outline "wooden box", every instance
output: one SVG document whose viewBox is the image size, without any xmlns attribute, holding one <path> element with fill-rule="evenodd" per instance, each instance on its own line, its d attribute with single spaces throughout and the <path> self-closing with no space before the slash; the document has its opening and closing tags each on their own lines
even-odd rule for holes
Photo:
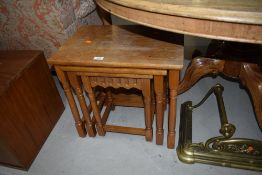
<svg viewBox="0 0 262 175">
<path fill-rule="evenodd" d="M 28 169 L 40 150 L 45 141 L 64 110 L 64 106 L 60 96 L 48 68 L 45 57 L 41 51 L 0 51 L 0 163 L 4 165 L 17 167 L 23 169 Z"/>
</svg>

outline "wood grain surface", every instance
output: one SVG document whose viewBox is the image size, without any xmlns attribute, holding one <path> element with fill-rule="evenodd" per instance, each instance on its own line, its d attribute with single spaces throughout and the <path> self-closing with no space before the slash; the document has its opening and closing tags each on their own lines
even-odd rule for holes
<svg viewBox="0 0 262 175">
<path fill-rule="evenodd" d="M 96 0 L 98 5 L 105 10 L 121 18 L 143 25 L 167 31 L 184 34 L 214 39 L 252 43 L 257 43 L 262 44 L 262 16 L 261 3 L 262 1 L 258 0 L 247 1 L 243 0 L 232 0 L 226 1 L 212 0 L 193 0 L 189 1 L 177 0 L 164 0 L 160 1 L 154 0 L 144 0 L 140 1 L 132 0 L 122 0 L 118 1 L 114 0 Z"/>
<path fill-rule="evenodd" d="M 42 52 L 38 51 L 0 51 L 0 121 L 0 163 L 9 166 L 14 166 L 23 169 L 28 169 L 44 143 L 63 111 L 64 107 L 57 89 L 49 71 L 46 61 Z"/>
<path fill-rule="evenodd" d="M 145 109 L 145 120 L 146 128 L 142 129 L 147 141 L 152 141 L 152 124 L 154 107 L 156 110 L 157 125 L 156 138 L 156 143 L 162 145 L 164 135 L 163 125 L 163 121 L 165 106 L 166 92 L 164 82 L 165 76 L 171 76 L 175 84 L 170 86 L 171 101 L 169 117 L 170 122 L 169 129 L 169 148 L 174 148 L 175 131 L 176 105 L 176 97 L 177 85 L 179 81 L 179 71 L 183 66 L 183 39 L 182 35 L 175 35 L 172 33 L 149 28 L 141 26 L 83 26 L 59 49 L 60 50 L 47 61 L 54 66 L 58 76 L 63 85 L 66 94 L 76 123 L 76 128 L 80 136 L 84 136 L 85 130 L 74 100 L 69 82 L 71 77 L 67 74 L 73 74 L 81 77 L 84 88 L 88 95 L 96 122 L 97 130 L 98 134 L 102 136 L 105 135 L 105 131 L 111 131 L 138 134 L 142 131 L 130 128 L 117 126 L 103 127 L 110 110 L 106 110 L 105 115 L 101 116 L 99 108 L 97 105 L 95 95 L 92 88 L 98 86 L 106 88 L 110 87 L 141 90 L 143 95 L 143 104 L 133 95 L 131 100 L 128 95 L 122 96 L 114 96 L 110 97 L 115 105 L 115 99 L 118 97 L 126 97 L 120 100 L 116 100 L 116 104 L 131 106 L 143 106 Z M 81 98 L 83 90 L 79 90 L 80 86 L 71 78 L 71 83 Z M 78 98 L 82 107 L 87 114 L 86 106 L 81 103 L 84 103 L 82 99 Z M 153 78 L 154 83 L 155 99 L 153 96 L 153 89 L 150 83 Z M 102 60 L 94 60 L 94 57 L 102 57 Z M 153 105 L 154 98 L 156 101 L 155 108 Z M 109 108 L 113 107 L 109 105 Z"/>
<path fill-rule="evenodd" d="M 223 0 L 163 0 L 139 0 L 141 1 L 133 0 L 107 0 L 119 5 L 125 6 L 131 8 L 158 13 L 194 18 L 213 20 L 221 21 L 226 22 L 231 22 L 249 24 L 262 24 L 262 0 Z"/>
<path fill-rule="evenodd" d="M 148 69 L 152 68 L 163 69 L 181 69 L 183 66 L 183 37 L 172 34 L 168 32 L 162 32 L 158 30 L 150 29 L 145 27 L 131 26 L 84 26 L 61 47 L 58 52 L 51 57 L 48 61 L 49 64 L 61 65 L 84 66 L 107 67 L 141 68 L 145 67 Z M 94 60 L 94 57 L 104 57 L 101 61 Z M 137 36 L 133 34 L 137 32 Z M 162 67 L 159 67 L 160 63 Z"/>
</svg>

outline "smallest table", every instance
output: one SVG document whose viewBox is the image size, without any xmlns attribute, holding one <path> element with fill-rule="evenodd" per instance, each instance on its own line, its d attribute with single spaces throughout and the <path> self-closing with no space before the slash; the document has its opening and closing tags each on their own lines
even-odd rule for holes
<svg viewBox="0 0 262 175">
<path fill-rule="evenodd" d="M 156 143 L 160 145 L 163 144 L 163 136 L 164 132 L 163 127 L 164 107 L 163 103 L 164 81 L 164 76 L 168 76 L 169 83 L 169 100 L 168 139 L 168 148 L 174 148 L 176 109 L 176 102 L 177 88 L 179 80 L 179 72 L 183 66 L 183 46 L 181 41 L 183 38 L 174 34 L 140 26 L 83 26 L 68 40 L 64 44 L 47 62 L 54 66 L 58 76 L 64 88 L 75 122 L 79 136 L 84 137 L 86 134 L 86 130 L 83 123 L 84 123 L 80 116 L 72 94 L 72 88 L 68 79 L 69 72 L 81 73 L 86 72 L 103 73 L 111 70 L 113 74 L 120 70 L 123 73 L 137 75 L 137 74 L 152 75 L 154 82 L 154 89 L 156 97 Z"/>
</svg>

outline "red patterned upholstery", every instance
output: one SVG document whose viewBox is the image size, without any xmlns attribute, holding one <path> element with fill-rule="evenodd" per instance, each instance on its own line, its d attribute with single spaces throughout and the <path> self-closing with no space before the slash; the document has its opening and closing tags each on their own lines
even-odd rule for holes
<svg viewBox="0 0 262 175">
<path fill-rule="evenodd" d="M 95 5 L 93 0 L 29 0 L 25 1 L 17 0 L 1 0 L 0 5 L 0 50 L 6 50 L 15 49 L 19 50 L 24 49 L 33 49 L 44 50 L 45 54 L 47 58 L 61 45 L 66 38 L 76 31 L 77 28 L 82 24 L 102 24 L 95 10 Z"/>
</svg>

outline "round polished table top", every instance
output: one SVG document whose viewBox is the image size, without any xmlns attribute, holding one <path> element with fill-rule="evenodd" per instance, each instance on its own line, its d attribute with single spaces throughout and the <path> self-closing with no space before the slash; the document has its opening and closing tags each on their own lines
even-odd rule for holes
<svg viewBox="0 0 262 175">
<path fill-rule="evenodd" d="M 108 0 L 114 3 L 132 8 L 159 13 L 170 15 L 174 15 L 186 17 L 205 19 L 216 20 L 220 21 L 250 24 L 262 24 L 262 0 Z"/>
<path fill-rule="evenodd" d="M 204 37 L 208 38 L 251 43 L 257 43 L 262 44 L 262 0 L 96 0 L 97 4 L 105 10 L 119 17 L 147 26 L 178 33 Z"/>
</svg>

